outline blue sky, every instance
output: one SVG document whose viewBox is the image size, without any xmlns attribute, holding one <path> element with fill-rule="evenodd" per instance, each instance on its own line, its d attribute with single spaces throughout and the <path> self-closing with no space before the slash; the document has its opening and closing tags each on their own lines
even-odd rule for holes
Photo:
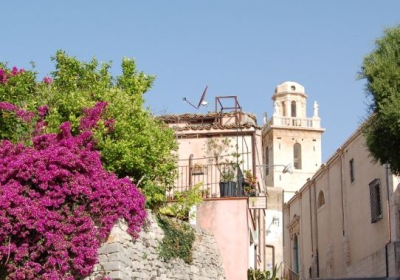
<svg viewBox="0 0 400 280">
<path fill-rule="evenodd" d="M 285 81 L 295 81 L 305 86 L 308 97 L 308 115 L 312 115 L 312 103 L 318 100 L 323 127 L 327 129 L 323 136 L 323 161 L 327 160 L 358 126 L 366 114 L 366 100 L 363 90 L 363 81 L 357 81 L 356 77 L 364 56 L 373 49 L 375 39 L 382 35 L 383 28 L 400 24 L 400 1 L 372 0 L 313 0 L 274 1 L 270 0 L 238 1 L 234 0 L 164 0 L 120 1 L 88 0 L 50 1 L 15 0 L 2 2 L 0 10 L 2 24 L 0 42 L 0 61 L 7 61 L 10 66 L 29 68 L 29 62 L 34 61 L 40 77 L 50 73 L 55 68 L 50 59 L 59 48 L 83 61 L 95 57 L 101 61 L 113 61 L 113 73 L 118 75 L 122 56 L 136 58 L 138 69 L 157 76 L 153 89 L 146 94 L 146 103 L 155 114 L 199 112 L 182 101 L 183 96 L 196 103 L 205 86 L 209 86 L 207 99 L 210 103 L 209 109 L 214 110 L 214 96 L 237 95 L 244 111 L 256 114 L 261 125 L 263 111 L 272 116 L 272 96 L 275 86 Z"/>
</svg>

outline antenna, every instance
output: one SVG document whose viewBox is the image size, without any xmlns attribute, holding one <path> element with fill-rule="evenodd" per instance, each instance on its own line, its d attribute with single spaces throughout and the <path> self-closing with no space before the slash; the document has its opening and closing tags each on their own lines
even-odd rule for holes
<svg viewBox="0 0 400 280">
<path fill-rule="evenodd" d="M 183 99 L 183 101 L 186 102 L 196 109 L 199 109 L 201 105 L 202 106 L 206 106 L 207 108 L 208 102 L 204 100 L 205 98 L 208 87 L 208 85 L 207 85 L 204 90 L 202 95 L 199 101 L 197 106 L 193 105 L 190 101 L 189 102 L 185 96 Z"/>
<path fill-rule="evenodd" d="M 293 168 L 291 163 L 289 163 L 289 164 L 285 166 L 283 171 L 282 172 L 282 173 L 286 173 L 293 174 Z"/>
</svg>

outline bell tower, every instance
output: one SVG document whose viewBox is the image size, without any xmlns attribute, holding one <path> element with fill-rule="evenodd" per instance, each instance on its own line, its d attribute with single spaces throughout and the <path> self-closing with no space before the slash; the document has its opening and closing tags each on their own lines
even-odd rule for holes
<svg viewBox="0 0 400 280">
<path fill-rule="evenodd" d="M 318 105 L 316 101 L 314 103 L 313 117 L 307 117 L 307 96 L 303 86 L 295 82 L 288 81 L 278 85 L 272 98 L 274 106 L 274 112 L 271 118 L 267 120 L 263 127 L 263 144 L 266 185 L 269 187 L 281 187 L 285 192 L 284 202 L 289 200 L 305 183 L 307 179 L 312 177 L 321 164 L 321 136 L 325 129 L 320 127 L 321 120 L 318 114 Z"/>
</svg>

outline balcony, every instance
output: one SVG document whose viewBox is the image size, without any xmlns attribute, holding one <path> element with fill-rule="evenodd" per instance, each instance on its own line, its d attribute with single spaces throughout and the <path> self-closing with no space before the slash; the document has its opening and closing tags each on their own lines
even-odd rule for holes
<svg viewBox="0 0 400 280">
<path fill-rule="evenodd" d="M 313 128 L 320 129 L 320 118 L 306 118 L 288 117 L 274 116 L 267 122 L 267 127 L 274 126 L 286 126 L 296 128 L 294 127 L 301 128 Z"/>
<path fill-rule="evenodd" d="M 194 187 L 195 185 L 200 184 L 200 190 L 204 199 L 208 199 L 226 197 L 240 197 L 253 196 L 257 195 L 260 191 L 259 185 L 252 186 L 245 180 L 241 166 L 235 168 L 231 171 L 230 180 L 223 180 L 224 172 L 226 173 L 227 168 L 233 168 L 222 165 L 217 166 L 216 164 L 188 164 L 186 165 L 182 165 L 178 167 L 178 176 L 173 187 L 166 193 L 168 200 L 174 200 L 174 193 L 187 191 Z M 223 184 L 222 181 L 226 181 Z"/>
</svg>

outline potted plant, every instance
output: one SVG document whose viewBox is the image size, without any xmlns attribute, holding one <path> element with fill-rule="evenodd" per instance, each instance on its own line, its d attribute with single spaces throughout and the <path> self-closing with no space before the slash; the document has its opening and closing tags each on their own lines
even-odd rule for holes
<svg viewBox="0 0 400 280">
<path fill-rule="evenodd" d="M 257 190 L 257 177 L 253 175 L 252 171 L 250 170 L 246 170 L 244 176 L 244 183 L 243 181 L 244 188 L 243 193 L 244 191 L 244 195 L 251 196 L 256 196 Z"/>
<path fill-rule="evenodd" d="M 206 198 L 208 198 L 210 194 L 209 189 L 203 189 L 202 191 L 201 189 L 201 194 L 203 199 Z"/>
<path fill-rule="evenodd" d="M 236 194 L 236 183 L 235 179 L 236 163 L 230 162 L 226 162 L 222 164 L 221 164 L 219 168 L 220 174 L 220 184 L 219 182 L 221 197 L 228 196 L 235 196 Z"/>
<path fill-rule="evenodd" d="M 220 174 L 220 197 L 229 196 L 236 196 L 236 179 L 235 181 L 236 170 L 239 163 L 238 160 L 239 155 L 232 152 L 234 147 L 231 143 L 231 139 L 227 138 L 211 138 L 206 143 L 206 151 L 209 157 L 214 161 L 215 165 L 218 170 Z"/>
<path fill-rule="evenodd" d="M 195 163 L 192 168 L 192 174 L 195 175 L 203 175 L 204 173 L 203 169 L 203 165 L 198 163 Z"/>
</svg>

